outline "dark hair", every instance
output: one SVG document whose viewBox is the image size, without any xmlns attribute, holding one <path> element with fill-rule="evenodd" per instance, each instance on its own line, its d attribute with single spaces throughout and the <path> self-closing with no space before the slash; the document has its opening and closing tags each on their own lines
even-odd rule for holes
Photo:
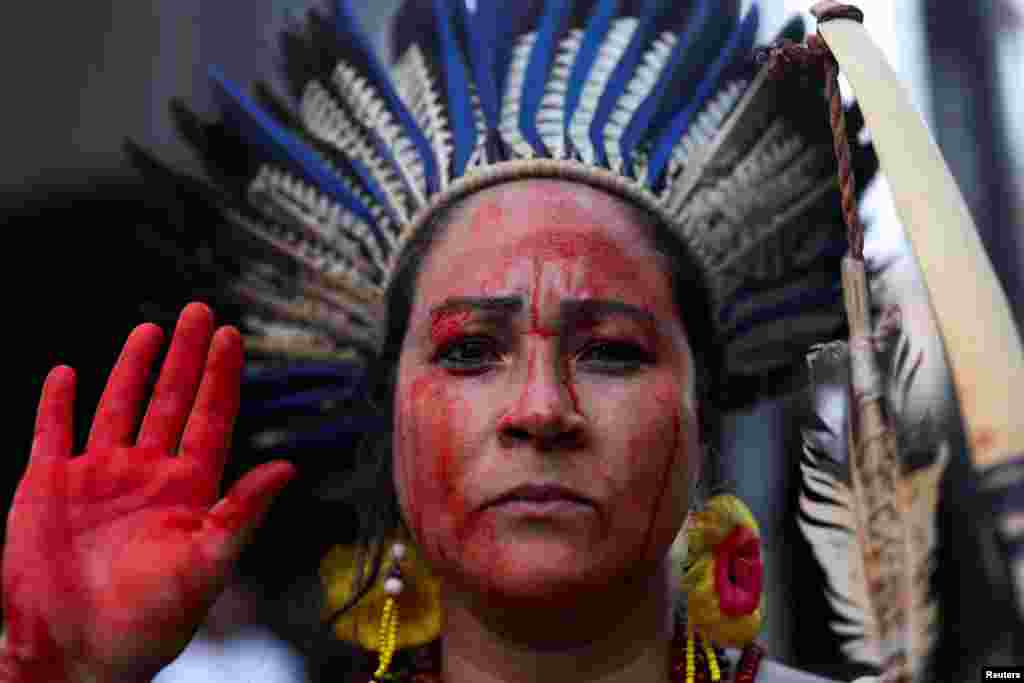
<svg viewBox="0 0 1024 683">
<path fill-rule="evenodd" d="M 442 238 L 460 204 L 454 204 L 438 212 L 407 244 L 396 267 L 386 295 L 387 326 L 382 350 L 368 366 L 366 399 L 373 414 L 381 416 L 386 429 L 365 436 L 357 450 L 355 466 L 343 496 L 353 512 L 356 522 L 357 567 L 370 567 L 368 574 L 356 577 L 358 586 L 349 602 L 333 613 L 322 624 L 324 639 L 333 639 L 333 624 L 365 595 L 377 580 L 386 550 L 380 541 L 404 526 L 394 486 L 391 454 L 394 398 L 398 377 L 399 359 L 411 312 L 415 289 L 423 264 L 433 245 Z M 717 449 L 719 434 L 719 415 L 715 400 L 718 373 L 721 363 L 719 348 L 715 341 L 710 312 L 710 300 L 703 273 L 688 247 L 653 213 L 631 204 L 651 246 L 662 257 L 660 267 L 668 267 L 674 300 L 693 353 L 702 440 L 709 447 L 701 487 L 705 495 L 718 486 Z M 338 676 L 314 658 L 313 681 Z"/>
</svg>

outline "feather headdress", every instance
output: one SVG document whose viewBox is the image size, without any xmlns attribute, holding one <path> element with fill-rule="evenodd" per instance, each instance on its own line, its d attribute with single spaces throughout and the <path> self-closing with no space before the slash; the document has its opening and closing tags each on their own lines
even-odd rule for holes
<svg viewBox="0 0 1024 683">
<path fill-rule="evenodd" d="M 724 361 L 723 376 L 733 387 L 763 389 L 772 375 L 793 369 L 809 345 L 834 337 L 843 327 L 838 271 L 845 244 L 835 178 L 835 165 L 820 87 L 803 79 L 773 78 L 751 51 L 759 19 L 756 5 L 742 16 L 737 2 L 641 0 L 536 0 L 518 3 L 418 0 L 407 3 L 395 20 L 394 65 L 388 69 L 372 51 L 346 0 L 340 0 L 283 35 L 282 64 L 287 92 L 263 86 L 251 95 L 214 70 L 212 80 L 223 119 L 210 126 L 179 107 L 181 128 L 202 153 L 214 185 L 201 189 L 205 200 L 216 205 L 231 240 L 218 253 L 228 293 L 242 313 L 250 351 L 288 360 L 355 361 L 381 349 L 384 313 L 383 298 L 405 244 L 440 209 L 483 187 L 525 177 L 556 177 L 594 185 L 654 212 L 681 237 L 702 267 L 711 295 L 715 330 Z M 856 163 L 870 176 L 874 160 L 869 149 L 857 145 Z"/>
</svg>

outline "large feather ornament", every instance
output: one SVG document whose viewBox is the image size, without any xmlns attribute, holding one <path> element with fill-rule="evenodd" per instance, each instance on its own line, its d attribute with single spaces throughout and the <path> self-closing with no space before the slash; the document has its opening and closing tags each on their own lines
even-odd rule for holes
<svg viewBox="0 0 1024 683">
<path fill-rule="evenodd" d="M 805 429 L 800 526 L 829 581 L 828 599 L 837 617 L 831 628 L 843 640 L 842 651 L 852 662 L 873 668 L 883 680 L 904 683 L 924 680 L 937 625 L 937 607 L 929 592 L 936 542 L 935 519 L 939 482 L 949 457 L 949 444 L 938 443 L 930 463 L 912 470 L 898 446 L 897 417 L 905 407 L 892 399 L 908 394 L 918 366 L 892 308 L 882 317 L 874 334 L 868 326 L 867 288 L 862 261 L 844 260 L 844 282 L 851 332 L 849 344 L 840 342 L 818 348 L 808 357 L 816 410 L 811 425 Z M 898 340 L 895 363 L 883 373 L 878 359 Z"/>
</svg>

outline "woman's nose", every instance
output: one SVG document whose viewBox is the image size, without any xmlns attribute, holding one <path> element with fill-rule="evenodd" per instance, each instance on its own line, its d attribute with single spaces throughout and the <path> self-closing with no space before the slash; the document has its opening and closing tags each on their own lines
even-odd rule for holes
<svg viewBox="0 0 1024 683">
<path fill-rule="evenodd" d="M 557 355 L 540 348 L 533 348 L 530 353 L 521 386 L 514 394 L 516 400 L 499 423 L 499 430 L 502 438 L 511 444 L 532 440 L 539 448 L 578 447 L 582 442 L 585 419 L 579 410 L 567 368 L 559 363 Z"/>
</svg>

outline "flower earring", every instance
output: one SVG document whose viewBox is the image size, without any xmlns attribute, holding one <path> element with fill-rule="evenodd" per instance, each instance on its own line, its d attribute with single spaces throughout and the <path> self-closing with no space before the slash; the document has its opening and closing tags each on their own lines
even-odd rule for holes
<svg viewBox="0 0 1024 683">
<path fill-rule="evenodd" d="M 743 649 L 738 676 L 746 670 L 755 670 L 763 650 L 753 642 L 761 628 L 763 569 L 760 551 L 760 535 L 757 523 L 748 507 L 734 495 L 719 495 L 712 498 L 704 509 L 693 513 L 686 521 L 686 557 L 683 563 L 681 585 L 687 596 L 686 683 L 697 683 L 697 671 L 706 672 L 712 682 L 721 681 L 721 673 L 713 643 Z M 702 659 L 706 666 L 697 667 L 697 659 Z"/>
</svg>

